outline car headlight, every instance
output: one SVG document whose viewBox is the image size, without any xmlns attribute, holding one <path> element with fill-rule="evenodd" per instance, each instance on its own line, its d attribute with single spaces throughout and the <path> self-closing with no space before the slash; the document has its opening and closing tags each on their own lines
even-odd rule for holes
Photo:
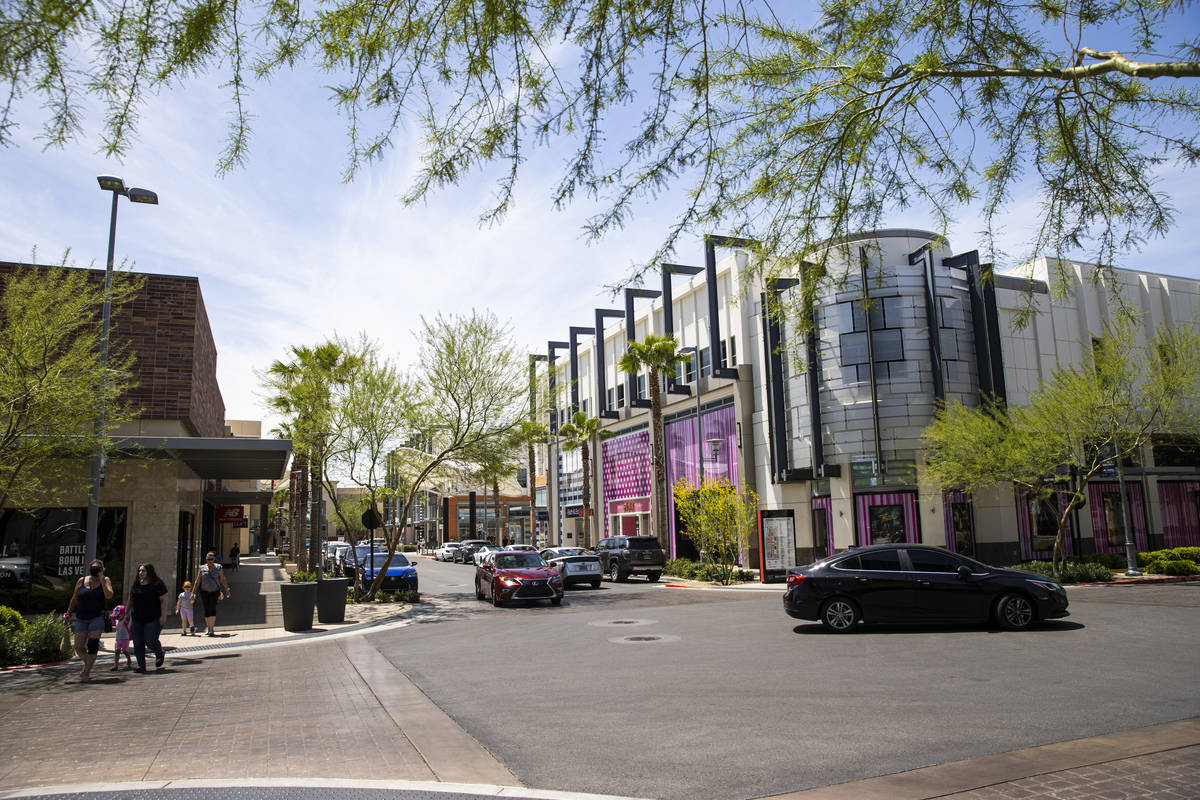
<svg viewBox="0 0 1200 800">
<path fill-rule="evenodd" d="M 1044 580 L 1027 579 L 1027 582 L 1049 591 L 1056 592 L 1062 591 L 1062 586 L 1054 581 Z"/>
<path fill-rule="evenodd" d="M 502 584 L 509 586 L 519 586 L 521 582 L 516 578 L 504 576 L 499 579 Z"/>
</svg>

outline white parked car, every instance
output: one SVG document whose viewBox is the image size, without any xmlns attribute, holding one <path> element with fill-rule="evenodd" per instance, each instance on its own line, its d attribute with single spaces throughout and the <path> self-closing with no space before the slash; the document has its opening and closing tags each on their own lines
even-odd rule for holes
<svg viewBox="0 0 1200 800">
<path fill-rule="evenodd" d="M 501 546 L 493 544 L 486 544 L 475 549 L 473 556 L 474 563 L 477 567 L 482 564 L 481 557 L 487 553 L 506 549 Z"/>
<path fill-rule="evenodd" d="M 513 544 L 506 547 L 505 549 L 509 551 L 524 552 L 537 552 L 537 548 L 531 545 L 525 544 Z"/>
<path fill-rule="evenodd" d="M 550 566 L 557 570 L 565 586 L 582 583 L 586 583 L 594 589 L 599 589 L 602 576 L 601 566 L 598 556 L 584 549 L 576 547 L 561 547 L 542 550 L 540 554 Z"/>
<path fill-rule="evenodd" d="M 456 541 L 448 541 L 436 549 L 434 553 L 435 560 L 446 562 L 454 560 L 454 551 L 458 549 L 461 545 Z"/>
</svg>

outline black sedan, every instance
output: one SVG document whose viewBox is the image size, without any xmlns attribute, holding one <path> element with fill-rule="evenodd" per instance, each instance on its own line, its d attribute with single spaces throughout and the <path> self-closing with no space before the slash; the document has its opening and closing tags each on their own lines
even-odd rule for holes
<svg viewBox="0 0 1200 800">
<path fill-rule="evenodd" d="M 907 544 L 856 548 L 789 572 L 783 606 L 794 619 L 819 620 L 827 630 L 839 633 L 853 632 L 858 623 L 965 623 L 992 622 L 1007 630 L 1025 630 L 1037 621 L 1068 616 L 1068 600 L 1062 585 L 1041 575 L 1014 570 L 992 567 L 937 547 Z"/>
</svg>

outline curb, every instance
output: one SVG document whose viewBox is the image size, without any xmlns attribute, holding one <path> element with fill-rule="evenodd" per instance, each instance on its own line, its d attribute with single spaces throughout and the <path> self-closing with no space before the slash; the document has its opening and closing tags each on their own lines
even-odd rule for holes
<svg viewBox="0 0 1200 800">
<path fill-rule="evenodd" d="M 1103 582 L 1068 584 L 1073 587 L 1096 586 L 1115 586 L 1172 583 L 1195 582 L 1200 581 L 1200 575 L 1193 575 L 1189 576 L 1169 576 L 1132 578 Z"/>
</svg>

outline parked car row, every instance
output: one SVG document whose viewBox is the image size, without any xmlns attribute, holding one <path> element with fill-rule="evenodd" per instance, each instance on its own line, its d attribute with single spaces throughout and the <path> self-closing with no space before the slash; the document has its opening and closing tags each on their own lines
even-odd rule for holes
<svg viewBox="0 0 1200 800">
<path fill-rule="evenodd" d="M 614 582 L 624 582 L 632 575 L 644 575 L 650 583 L 658 581 L 665 566 L 666 556 L 657 539 L 652 536 L 635 536 L 622 535 L 603 538 L 594 550 L 575 547 L 548 548 L 538 551 L 530 545 L 520 544 L 501 547 L 482 540 L 465 540 L 458 542 L 448 542 L 437 549 L 434 556 L 437 560 L 481 566 L 483 557 L 490 552 L 523 552 L 536 553 L 557 569 L 565 583 L 587 583 L 598 589 L 602 577 L 606 576 Z"/>
<path fill-rule="evenodd" d="M 361 575 L 363 585 L 367 584 L 374 579 L 376 574 L 383 571 L 385 562 L 387 566 L 380 588 L 384 591 L 410 590 L 418 591 L 418 581 L 416 564 L 410 561 L 404 553 L 396 552 L 392 556 L 389 564 L 386 540 L 376 539 L 369 543 L 354 545 L 341 541 L 327 543 L 323 555 L 323 567 L 326 574 L 350 578 Z"/>
</svg>

